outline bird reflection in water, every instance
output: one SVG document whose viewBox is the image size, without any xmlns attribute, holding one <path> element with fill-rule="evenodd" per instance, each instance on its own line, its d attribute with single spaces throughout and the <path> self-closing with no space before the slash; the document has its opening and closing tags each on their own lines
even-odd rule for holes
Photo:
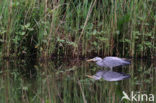
<svg viewBox="0 0 156 103">
<path fill-rule="evenodd" d="M 103 78 L 104 80 L 109 81 L 118 81 L 123 80 L 131 77 L 129 76 L 131 75 L 127 74 L 121 73 L 110 70 L 109 71 L 107 70 L 101 70 L 99 71 L 94 75 L 93 76 L 87 75 L 86 76 L 93 79 L 98 80 Z"/>
</svg>

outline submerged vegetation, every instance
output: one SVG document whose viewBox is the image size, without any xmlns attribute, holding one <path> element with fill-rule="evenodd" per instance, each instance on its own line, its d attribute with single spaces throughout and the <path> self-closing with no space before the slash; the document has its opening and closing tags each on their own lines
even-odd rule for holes
<svg viewBox="0 0 156 103">
<path fill-rule="evenodd" d="M 156 0 L 121 0 L 117 1 L 113 0 L 1 0 L 0 3 L 0 57 L 25 57 L 30 56 L 35 57 L 49 57 L 54 55 L 65 56 L 70 56 L 74 57 L 95 55 L 114 55 L 119 56 L 142 57 L 149 57 L 154 58 L 156 51 Z"/>
</svg>

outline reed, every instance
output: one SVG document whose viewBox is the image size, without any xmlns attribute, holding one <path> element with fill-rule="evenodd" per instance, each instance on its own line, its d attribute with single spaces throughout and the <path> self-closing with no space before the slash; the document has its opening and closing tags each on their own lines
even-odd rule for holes
<svg viewBox="0 0 156 103">
<path fill-rule="evenodd" d="M 125 1 L 121 0 L 120 1 L 106 0 L 101 1 L 93 0 L 89 1 L 89 0 L 82 1 L 82 0 L 77 1 L 73 0 L 55 0 L 51 1 L 45 0 L 46 1 L 40 0 L 41 1 L 33 0 L 15 0 L 13 1 L 5 0 L 0 2 L 0 43 L 1 41 L 0 50 L 1 50 L 0 55 L 6 57 L 12 56 L 19 57 L 25 57 L 30 56 L 39 58 L 41 57 L 46 58 L 54 55 L 61 56 L 74 56 L 78 57 L 83 56 L 99 55 L 103 56 L 110 55 L 136 57 L 149 57 L 154 58 L 154 54 L 156 51 L 156 34 L 155 36 L 156 31 L 155 2 L 154 0 L 143 0 L 141 1 L 137 0 L 133 1 L 129 0 Z"/>
</svg>

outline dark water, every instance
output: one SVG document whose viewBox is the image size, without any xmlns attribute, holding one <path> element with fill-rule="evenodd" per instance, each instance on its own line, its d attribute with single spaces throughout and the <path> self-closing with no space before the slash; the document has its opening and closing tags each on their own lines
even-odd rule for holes
<svg viewBox="0 0 156 103">
<path fill-rule="evenodd" d="M 149 103 L 150 94 L 154 95 L 156 100 L 156 67 L 154 61 L 148 60 L 133 60 L 131 65 L 124 67 L 120 67 L 116 68 L 113 72 L 122 73 L 125 75 L 130 75 L 130 77 L 122 80 L 116 81 L 108 81 L 103 79 L 97 80 L 87 77 L 87 75 L 92 75 L 96 74 L 100 70 L 106 70 L 96 66 L 94 63 L 88 63 L 84 61 L 79 61 L 75 60 L 71 61 L 62 61 L 60 60 L 56 62 L 53 61 L 43 62 L 40 63 L 34 60 L 13 60 L 9 61 L 1 61 L 0 64 L 0 103 L 138 103 L 138 101 L 142 103 Z M 123 97 L 123 90 L 130 97 L 131 101 L 124 99 L 121 102 L 121 98 Z M 140 99 L 142 94 L 148 94 L 142 100 Z M 131 93 L 136 94 L 135 98 L 131 99 Z"/>
</svg>

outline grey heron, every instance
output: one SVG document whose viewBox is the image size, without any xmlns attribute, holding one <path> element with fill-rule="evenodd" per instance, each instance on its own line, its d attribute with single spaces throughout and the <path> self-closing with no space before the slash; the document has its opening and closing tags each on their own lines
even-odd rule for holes
<svg viewBox="0 0 156 103">
<path fill-rule="evenodd" d="M 96 57 L 92 59 L 86 60 L 88 61 L 92 61 L 96 62 L 97 65 L 101 67 L 103 67 L 110 68 L 112 71 L 113 67 L 122 66 L 127 65 L 132 63 L 128 60 L 124 58 L 115 57 L 111 56 L 107 56 L 109 57 L 106 57 L 103 59 L 99 57 Z"/>
</svg>

